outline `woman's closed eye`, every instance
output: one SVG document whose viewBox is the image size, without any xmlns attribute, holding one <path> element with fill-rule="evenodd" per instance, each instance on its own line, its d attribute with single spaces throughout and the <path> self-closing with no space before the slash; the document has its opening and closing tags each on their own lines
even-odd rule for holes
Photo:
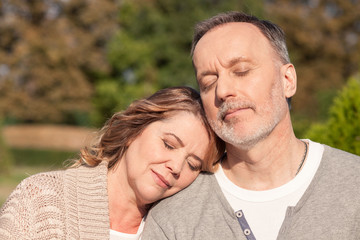
<svg viewBox="0 0 360 240">
<path fill-rule="evenodd" d="M 165 140 L 163 140 L 163 141 L 165 148 L 170 149 L 168 150 L 172 150 L 176 148 L 171 144 Z"/>
<path fill-rule="evenodd" d="M 190 170 L 195 171 L 200 171 L 202 167 L 201 163 L 195 163 L 193 162 L 198 160 L 192 160 L 188 159 L 187 162 L 189 166 Z"/>
</svg>

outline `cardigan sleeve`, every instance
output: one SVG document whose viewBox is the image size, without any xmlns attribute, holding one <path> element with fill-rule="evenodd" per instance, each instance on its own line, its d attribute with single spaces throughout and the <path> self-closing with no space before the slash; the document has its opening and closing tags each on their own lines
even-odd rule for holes
<svg viewBox="0 0 360 240">
<path fill-rule="evenodd" d="M 31 199 L 29 199 L 29 188 L 23 180 L 10 195 L 7 200 L 4 204 L 0 212 L 0 239 L 20 239 L 22 238 L 27 239 L 31 239 L 30 234 L 32 230 L 31 227 L 33 224 L 31 221 Z"/>
<path fill-rule="evenodd" d="M 52 173 L 45 173 L 37 174 L 26 179 L 21 182 L 10 195 L 0 210 L 0 239 L 12 239 L 16 240 L 21 239 L 45 239 L 45 236 L 51 236 L 55 238 L 59 238 L 64 236 L 64 228 L 62 223 L 65 219 L 62 219 L 63 205 L 61 196 L 63 191 L 62 187 L 59 183 L 57 174 L 54 172 Z"/>
</svg>

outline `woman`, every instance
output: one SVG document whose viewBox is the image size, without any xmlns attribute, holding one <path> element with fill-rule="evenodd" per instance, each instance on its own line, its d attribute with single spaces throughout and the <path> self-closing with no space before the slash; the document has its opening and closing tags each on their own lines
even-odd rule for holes
<svg viewBox="0 0 360 240">
<path fill-rule="evenodd" d="M 139 239 L 146 214 L 154 202 L 178 192 L 192 183 L 201 171 L 212 171 L 216 161 L 224 151 L 222 142 L 215 137 L 206 120 L 198 93 L 192 89 L 185 86 L 160 90 L 149 98 L 133 102 L 124 112 L 116 113 L 102 128 L 96 141 L 91 146 L 80 151 L 80 158 L 67 170 L 37 174 L 22 181 L 9 197 L 0 212 L 0 239 L 10 239 Z"/>
</svg>

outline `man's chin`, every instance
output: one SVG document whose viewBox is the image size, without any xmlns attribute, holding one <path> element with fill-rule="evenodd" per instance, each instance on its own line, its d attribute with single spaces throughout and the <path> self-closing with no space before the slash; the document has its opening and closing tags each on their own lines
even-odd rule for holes
<svg viewBox="0 0 360 240">
<path fill-rule="evenodd" d="M 214 132 L 224 141 L 225 141 L 227 145 L 231 145 L 236 148 L 238 149 L 245 150 L 249 150 L 264 139 L 269 135 L 268 132 L 250 132 L 245 130 L 247 129 L 234 129 L 233 127 L 229 128 L 223 127 L 216 130 L 220 130 Z M 241 134 L 236 134 L 238 133 L 243 133 Z"/>
</svg>

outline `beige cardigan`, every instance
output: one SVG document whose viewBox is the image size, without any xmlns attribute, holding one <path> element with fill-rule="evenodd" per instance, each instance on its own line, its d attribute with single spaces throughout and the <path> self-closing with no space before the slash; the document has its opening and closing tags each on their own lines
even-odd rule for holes
<svg viewBox="0 0 360 240">
<path fill-rule="evenodd" d="M 109 239 L 109 231 L 110 227 L 109 220 L 107 186 L 107 164 L 102 162 L 99 166 L 91 168 L 82 166 L 78 168 L 72 168 L 62 171 L 56 171 L 37 174 L 22 181 L 11 194 L 0 210 L 0 239 L 67 239 Z"/>
</svg>

